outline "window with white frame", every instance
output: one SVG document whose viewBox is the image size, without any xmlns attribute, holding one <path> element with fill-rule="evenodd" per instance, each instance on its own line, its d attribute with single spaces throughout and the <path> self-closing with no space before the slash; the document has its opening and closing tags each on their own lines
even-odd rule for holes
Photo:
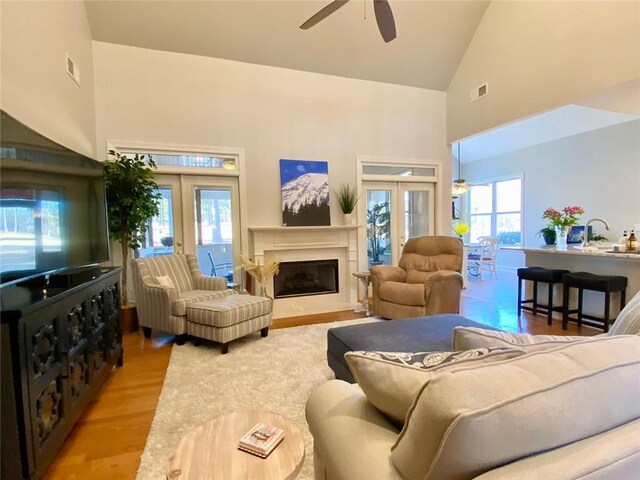
<svg viewBox="0 0 640 480">
<path fill-rule="evenodd" d="M 519 177 L 493 181 L 470 186 L 469 203 L 470 233 L 470 240 L 473 244 L 481 236 L 494 236 L 499 238 L 500 245 L 521 245 L 522 231 L 522 179 Z"/>
</svg>

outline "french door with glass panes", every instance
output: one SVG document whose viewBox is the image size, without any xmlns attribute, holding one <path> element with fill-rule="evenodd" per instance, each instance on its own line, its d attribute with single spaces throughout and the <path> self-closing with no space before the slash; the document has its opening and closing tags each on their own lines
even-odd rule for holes
<svg viewBox="0 0 640 480">
<path fill-rule="evenodd" d="M 367 267 L 380 264 L 396 265 L 405 243 L 409 238 L 435 234 L 435 225 L 434 184 L 417 182 L 363 182 L 363 194 L 364 202 L 360 202 L 360 208 L 364 210 L 367 229 L 366 241 L 367 251 Z"/>
<path fill-rule="evenodd" d="M 240 243 L 239 201 L 237 177 L 156 174 L 156 179 L 161 197 L 159 216 L 151 218 L 145 244 L 137 253 L 140 257 L 155 256 L 181 252 L 195 254 L 203 274 L 225 277 L 231 282 L 235 281 L 234 267 L 239 265 Z"/>
</svg>

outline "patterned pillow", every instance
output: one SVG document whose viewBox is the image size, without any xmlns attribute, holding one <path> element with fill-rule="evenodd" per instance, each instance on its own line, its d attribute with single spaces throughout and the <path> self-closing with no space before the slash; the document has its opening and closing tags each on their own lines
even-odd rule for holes
<svg viewBox="0 0 640 480">
<path fill-rule="evenodd" d="M 455 327 L 453 338 L 453 350 L 460 350 L 482 348 L 503 347 L 520 348 L 529 352 L 549 349 L 564 343 L 568 343 L 586 340 L 591 337 L 575 336 L 536 335 L 504 332 L 473 327 Z"/>
<path fill-rule="evenodd" d="M 466 351 L 446 352 L 375 352 L 361 351 L 349 352 L 349 354 L 359 354 L 364 356 L 381 360 L 385 360 L 390 363 L 394 363 L 426 370 L 441 365 L 443 365 L 466 359 L 477 358 L 488 353 L 490 349 L 486 348 L 480 348 Z"/>
<path fill-rule="evenodd" d="M 398 352 L 367 352 L 361 351 L 347 352 L 344 357 L 356 381 L 369 401 L 394 423 L 401 427 L 409 410 L 422 386 L 438 374 L 468 368 L 473 368 L 478 365 L 513 358 L 524 354 L 523 350 L 511 348 L 480 348 L 472 350 L 459 352 L 420 352 L 416 353 Z"/>
<path fill-rule="evenodd" d="M 608 335 L 640 335 L 640 292 L 638 292 L 626 305 L 620 313 L 614 323 L 609 330 Z"/>
</svg>

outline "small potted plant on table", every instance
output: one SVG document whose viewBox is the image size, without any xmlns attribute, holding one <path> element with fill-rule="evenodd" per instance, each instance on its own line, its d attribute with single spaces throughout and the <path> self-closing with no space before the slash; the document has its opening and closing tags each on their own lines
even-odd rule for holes
<svg viewBox="0 0 640 480">
<path fill-rule="evenodd" d="M 352 217 L 352 213 L 358 201 L 358 197 L 356 188 L 349 184 L 344 183 L 340 185 L 336 192 L 339 205 L 343 213 L 343 221 L 344 225 L 352 225 L 353 221 Z"/>
<path fill-rule="evenodd" d="M 545 243 L 545 245 L 550 246 L 555 244 L 556 240 L 556 232 L 554 226 L 548 225 L 538 231 L 537 235 L 542 237 Z"/>
</svg>

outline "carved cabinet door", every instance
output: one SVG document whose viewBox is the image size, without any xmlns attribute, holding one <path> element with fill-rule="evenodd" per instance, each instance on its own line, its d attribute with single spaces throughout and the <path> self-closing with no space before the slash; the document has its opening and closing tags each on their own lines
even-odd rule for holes
<svg viewBox="0 0 640 480">
<path fill-rule="evenodd" d="M 86 301 L 79 301 L 67 306 L 62 321 L 63 327 L 66 331 L 66 341 L 63 346 L 64 352 L 63 358 L 66 358 L 66 377 L 65 388 L 66 404 L 72 417 L 77 410 L 84 408 L 84 403 L 88 400 L 90 383 L 89 379 L 90 333 L 88 310 Z"/>
<path fill-rule="evenodd" d="M 88 306 L 88 335 L 90 344 L 89 365 L 89 378 L 93 384 L 107 374 L 109 370 L 109 352 L 108 329 L 106 310 L 107 300 L 107 292 L 103 285 L 100 285 L 90 291 L 87 296 Z"/>
<path fill-rule="evenodd" d="M 107 343 L 109 350 L 109 356 L 110 364 L 117 360 L 119 366 L 122 366 L 121 356 L 122 352 L 122 335 L 121 326 L 119 321 L 120 301 L 119 283 L 117 280 L 106 287 L 105 296 L 105 314 L 107 326 L 106 337 Z"/>
<path fill-rule="evenodd" d="M 26 365 L 24 382 L 28 383 L 28 389 L 23 389 L 23 395 L 26 409 L 30 412 L 30 425 L 27 425 L 27 436 L 31 438 L 29 444 L 37 459 L 45 450 L 53 449 L 65 434 L 65 424 L 67 420 L 67 413 L 64 407 L 64 373 L 65 369 L 61 344 L 64 333 L 62 329 L 60 313 L 56 307 L 46 311 L 39 311 L 23 319 L 23 328 Z"/>
</svg>

